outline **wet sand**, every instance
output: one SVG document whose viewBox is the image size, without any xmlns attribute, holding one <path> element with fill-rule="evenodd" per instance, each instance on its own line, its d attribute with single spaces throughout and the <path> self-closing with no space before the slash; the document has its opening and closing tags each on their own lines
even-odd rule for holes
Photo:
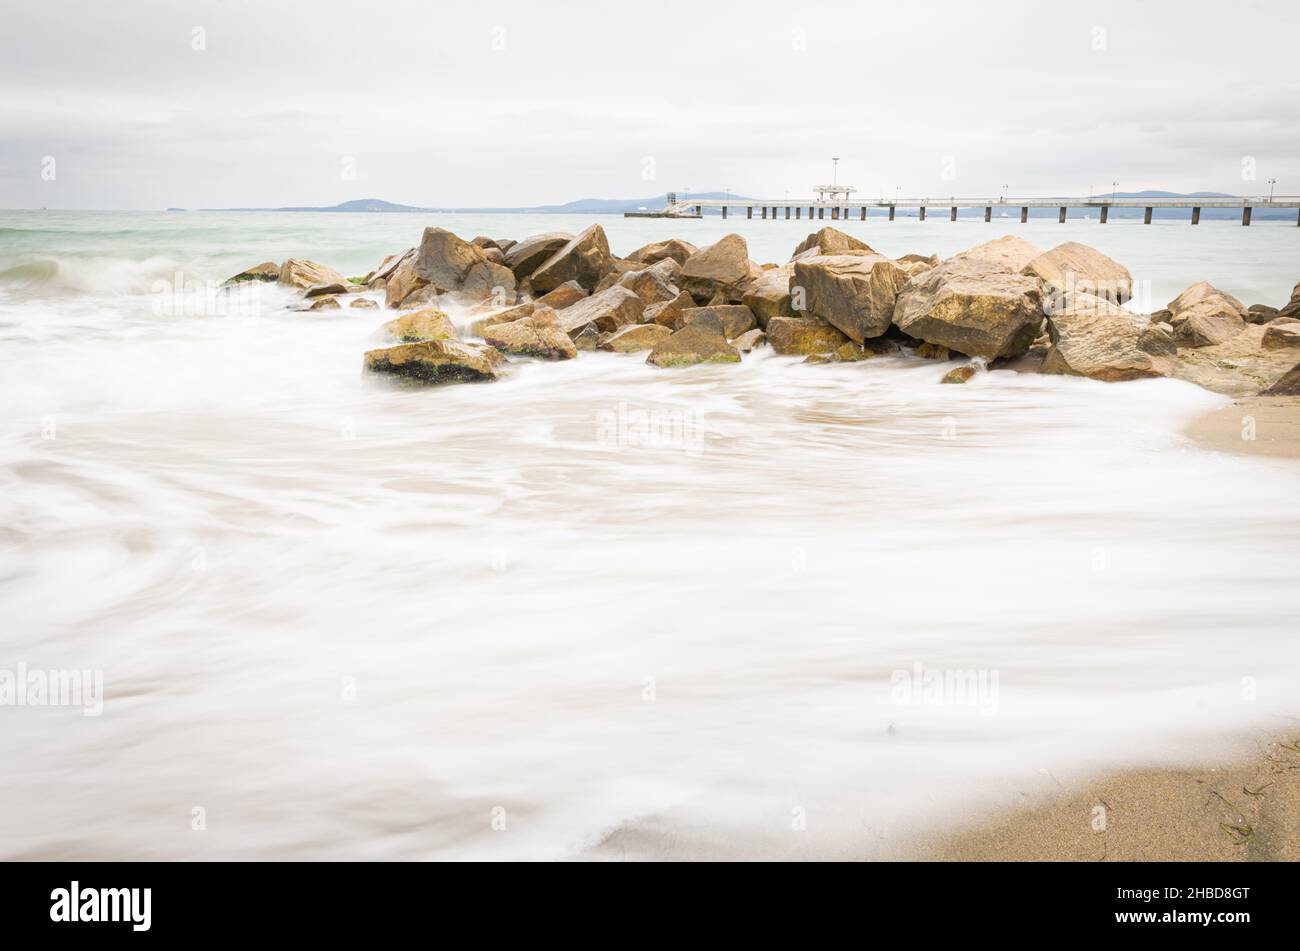
<svg viewBox="0 0 1300 951">
<path fill-rule="evenodd" d="M 1295 861 L 1300 859 L 1300 723 L 1294 731 L 1262 735 L 1239 745 L 1240 755 L 1194 769 L 1151 769 L 1114 773 L 1079 782 L 1063 782 L 1051 776 L 1039 776 L 1030 787 L 1007 792 L 1025 800 L 1021 806 L 1005 810 L 996 817 L 957 832 L 937 833 L 905 857 L 924 860 L 965 861 Z"/>
<path fill-rule="evenodd" d="M 1275 458 L 1300 458 L 1300 397 L 1248 397 L 1236 400 L 1233 404 L 1211 412 L 1195 420 L 1187 430 L 1187 435 L 1200 446 L 1214 450 Z"/>
</svg>

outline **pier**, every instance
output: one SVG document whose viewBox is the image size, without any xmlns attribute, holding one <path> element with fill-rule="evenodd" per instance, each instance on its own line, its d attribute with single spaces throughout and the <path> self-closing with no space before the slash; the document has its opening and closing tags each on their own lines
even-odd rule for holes
<svg viewBox="0 0 1300 951">
<path fill-rule="evenodd" d="M 1241 209 L 1241 225 L 1250 226 L 1254 209 L 1297 209 L 1296 225 L 1300 226 L 1300 196 L 1208 198 L 1111 198 L 957 199 L 911 199 L 849 200 L 848 195 L 841 199 L 826 200 L 822 197 L 792 202 L 788 199 L 774 200 L 677 199 L 672 194 L 667 208 L 652 214 L 628 212 L 628 217 L 702 218 L 704 208 L 720 208 L 722 217 L 727 218 L 730 210 L 743 211 L 747 219 L 753 219 L 757 208 L 760 219 L 800 220 L 805 216 L 811 220 L 849 220 L 856 214 L 859 220 L 866 220 L 868 209 L 887 211 L 889 221 L 895 220 L 897 209 L 916 209 L 920 220 L 925 222 L 928 210 L 948 211 L 949 221 L 957 221 L 959 209 L 983 208 L 983 221 L 992 222 L 995 212 L 1018 211 L 1021 224 L 1028 221 L 1030 209 L 1058 209 L 1058 222 L 1065 223 L 1068 209 L 1096 210 L 1101 224 L 1106 224 L 1111 208 L 1143 209 L 1143 224 L 1151 224 L 1156 209 L 1191 209 L 1191 225 L 1199 225 L 1202 209 L 1211 208 Z"/>
</svg>

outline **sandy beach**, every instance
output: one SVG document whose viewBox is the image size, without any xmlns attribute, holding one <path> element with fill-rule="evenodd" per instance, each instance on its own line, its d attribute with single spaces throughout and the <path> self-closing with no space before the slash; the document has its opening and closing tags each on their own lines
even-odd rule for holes
<svg viewBox="0 0 1300 951">
<path fill-rule="evenodd" d="M 1239 398 L 1232 404 L 1199 417 L 1188 428 L 1187 433 L 1196 443 L 1206 448 L 1255 456 L 1293 459 L 1300 457 L 1300 397 L 1261 397 Z"/>
</svg>

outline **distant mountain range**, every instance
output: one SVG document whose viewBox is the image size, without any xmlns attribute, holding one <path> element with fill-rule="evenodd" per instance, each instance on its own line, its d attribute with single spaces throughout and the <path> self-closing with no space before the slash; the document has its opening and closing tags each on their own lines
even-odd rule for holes
<svg viewBox="0 0 1300 951">
<path fill-rule="evenodd" d="M 643 199 L 605 199 L 587 198 L 556 205 L 513 207 L 424 207 L 401 204 L 373 198 L 352 200 L 331 206 L 290 206 L 271 208 L 250 208 L 200 209 L 206 211 L 353 213 L 501 213 L 524 214 L 604 214 L 619 215 L 629 211 L 663 209 L 667 204 L 667 193 Z M 1178 193 L 1154 190 L 1115 193 L 1115 198 L 1236 198 L 1228 193 L 1208 192 Z M 759 200 L 723 192 L 677 193 L 680 201 L 688 203 L 691 198 L 718 200 L 726 199 L 739 208 Z M 1256 208 L 1253 213 L 1254 220 L 1296 219 L 1295 209 Z M 1201 219 L 1240 219 L 1241 211 L 1229 208 L 1203 208 Z M 1156 218 L 1189 220 L 1192 212 L 1187 208 L 1156 210 Z M 1134 218 L 1143 216 L 1142 208 L 1112 208 L 1108 215 L 1113 218 Z M 1029 214 L 1035 218 L 1055 218 L 1059 212 L 1053 208 L 1031 208 Z M 959 210 L 959 217 L 983 217 L 982 208 Z M 1009 217 L 1018 217 L 1018 206 L 994 206 Z M 1095 212 L 1071 208 L 1070 217 L 1091 216 Z M 917 217 L 916 209 L 898 209 L 899 217 Z M 942 199 L 932 199 L 931 216 L 943 207 Z M 704 214 L 719 215 L 721 210 L 707 207 Z M 1078 196 L 1046 196 L 1043 200 L 1059 197 L 1073 197 L 1076 201 Z M 183 211 L 187 209 L 169 208 L 168 211 Z"/>
</svg>

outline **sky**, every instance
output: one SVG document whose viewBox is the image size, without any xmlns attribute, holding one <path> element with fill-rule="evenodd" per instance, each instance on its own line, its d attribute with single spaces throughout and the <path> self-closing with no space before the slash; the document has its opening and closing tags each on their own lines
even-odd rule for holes
<svg viewBox="0 0 1300 951">
<path fill-rule="evenodd" d="M 46 0 L 7 5 L 0 43 L 0 207 L 86 209 L 319 205 L 366 197 L 424 206 L 495 207 L 560 203 L 581 198 L 643 198 L 671 191 L 723 191 L 759 198 L 805 197 L 832 176 L 831 156 L 841 157 L 838 176 L 866 197 L 960 198 L 1061 196 L 1152 188 L 1242 194 L 1300 194 L 1300 79 L 1294 45 L 1300 30 L 1300 3 L 1290 0 L 1071 2 L 747 2 L 448 2 L 297 0 Z"/>
</svg>

